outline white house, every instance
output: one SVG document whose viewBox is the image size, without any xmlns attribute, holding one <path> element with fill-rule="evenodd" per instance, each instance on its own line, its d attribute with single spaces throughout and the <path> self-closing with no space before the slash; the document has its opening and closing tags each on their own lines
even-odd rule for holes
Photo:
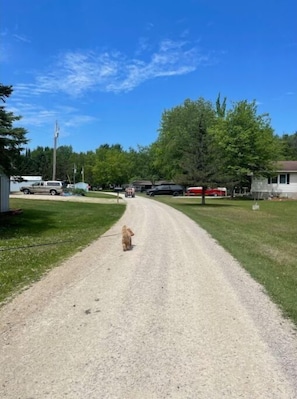
<svg viewBox="0 0 297 399">
<path fill-rule="evenodd" d="M 270 177 L 266 178 L 252 178 L 251 192 L 254 197 L 258 199 L 262 198 L 275 197 L 297 199 L 297 161 L 281 161 L 277 163 L 276 173 L 275 176 Z"/>
</svg>

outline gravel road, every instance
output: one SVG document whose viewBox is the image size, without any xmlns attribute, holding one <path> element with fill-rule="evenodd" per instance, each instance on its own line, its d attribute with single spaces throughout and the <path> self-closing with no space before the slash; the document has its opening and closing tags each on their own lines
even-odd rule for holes
<svg viewBox="0 0 297 399">
<path fill-rule="evenodd" d="M 290 323 L 282 318 L 279 311 L 270 301 L 261 287 L 250 278 L 233 258 L 227 253 L 202 229 L 181 213 L 152 199 L 138 197 L 127 200 L 127 209 L 122 219 L 99 239 L 52 271 L 43 279 L 21 294 L 0 310 L 0 399 L 7 399 L 178 399 L 239 399 L 297 399 L 297 341 L 296 332 Z M 124 223 L 135 231 L 133 251 L 122 252 L 120 231 Z"/>
</svg>

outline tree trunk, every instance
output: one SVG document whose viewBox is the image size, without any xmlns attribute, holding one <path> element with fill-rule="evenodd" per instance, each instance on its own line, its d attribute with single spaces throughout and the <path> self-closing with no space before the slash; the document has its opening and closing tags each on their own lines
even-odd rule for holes
<svg viewBox="0 0 297 399">
<path fill-rule="evenodd" d="M 205 198 L 206 188 L 204 185 L 202 188 L 202 193 L 201 204 L 204 205 L 206 204 Z"/>
</svg>

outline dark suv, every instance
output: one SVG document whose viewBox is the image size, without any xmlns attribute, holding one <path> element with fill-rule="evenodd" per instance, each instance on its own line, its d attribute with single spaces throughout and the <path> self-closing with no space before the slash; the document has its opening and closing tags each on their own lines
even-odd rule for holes
<svg viewBox="0 0 297 399">
<path fill-rule="evenodd" d="M 157 186 L 151 189 L 146 190 L 146 194 L 150 196 L 159 195 L 172 195 L 174 196 L 183 195 L 184 191 L 183 187 L 179 185 L 175 185 L 174 184 L 170 185 L 163 185 Z"/>
</svg>

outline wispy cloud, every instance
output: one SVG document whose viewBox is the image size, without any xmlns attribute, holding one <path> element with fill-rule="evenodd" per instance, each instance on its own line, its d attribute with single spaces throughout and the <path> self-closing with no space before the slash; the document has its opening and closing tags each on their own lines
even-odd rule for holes
<svg viewBox="0 0 297 399">
<path fill-rule="evenodd" d="M 139 43 L 139 50 L 133 59 L 118 51 L 104 52 L 84 51 L 68 52 L 60 55 L 57 60 L 47 73 L 41 73 L 37 75 L 34 83 L 27 85 L 22 84 L 16 85 L 15 89 L 24 95 L 28 93 L 37 95 L 45 93 L 65 93 L 71 96 L 79 96 L 91 91 L 112 92 L 116 93 L 123 92 L 128 92 L 134 89 L 145 81 L 161 77 L 187 74 L 194 71 L 201 65 L 209 61 L 209 56 L 201 53 L 197 47 L 184 40 L 180 41 L 164 40 L 160 42 L 157 49 L 148 53 L 151 48 L 147 40 L 141 39 Z"/>
<path fill-rule="evenodd" d="M 5 28 L 0 31 L 0 64 L 7 63 L 13 58 L 15 52 L 14 45 L 16 41 L 21 42 L 20 46 L 24 43 L 31 43 L 31 39 L 30 41 L 25 35 L 11 33 L 7 28 Z"/>
<path fill-rule="evenodd" d="M 73 107 L 57 105 L 52 108 L 47 108 L 41 105 L 22 101 L 14 101 L 13 106 L 8 107 L 8 110 L 12 112 L 16 115 L 21 115 L 22 117 L 18 124 L 27 128 L 33 127 L 36 128 L 41 128 L 45 126 L 51 126 L 55 120 L 58 120 L 61 128 L 62 136 L 66 134 L 68 128 L 73 127 L 79 127 L 92 122 L 96 120 L 96 118 L 92 116 L 80 113 L 77 108 Z"/>
<path fill-rule="evenodd" d="M 64 122 L 64 126 L 69 127 L 75 127 L 87 124 L 88 123 L 92 122 L 96 119 L 94 117 L 87 115 L 74 115 L 70 117 Z"/>
<path fill-rule="evenodd" d="M 23 36 L 25 35 L 13 34 L 13 37 L 19 41 L 27 43 L 31 43 L 31 39 L 30 41 L 27 37 Z"/>
<path fill-rule="evenodd" d="M 146 37 L 140 37 L 138 41 L 138 46 L 135 52 L 136 56 L 139 56 L 145 52 L 151 49 L 151 44 L 149 43 L 149 39 Z"/>
</svg>

